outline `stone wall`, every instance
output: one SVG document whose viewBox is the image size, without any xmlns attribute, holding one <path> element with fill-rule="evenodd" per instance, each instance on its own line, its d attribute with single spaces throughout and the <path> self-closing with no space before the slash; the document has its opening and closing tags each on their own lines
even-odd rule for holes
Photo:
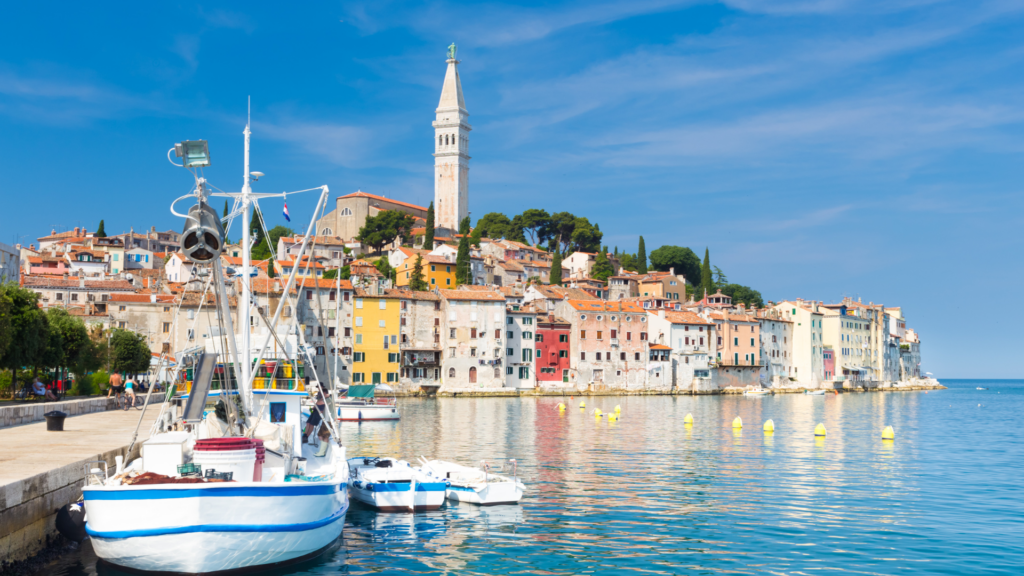
<svg viewBox="0 0 1024 576">
<path fill-rule="evenodd" d="M 109 410 L 115 406 L 114 398 L 98 397 L 93 398 L 60 402 L 36 402 L 0 408 L 0 428 L 43 421 L 45 413 L 52 411 L 60 411 L 66 413 L 69 417 Z"/>
</svg>

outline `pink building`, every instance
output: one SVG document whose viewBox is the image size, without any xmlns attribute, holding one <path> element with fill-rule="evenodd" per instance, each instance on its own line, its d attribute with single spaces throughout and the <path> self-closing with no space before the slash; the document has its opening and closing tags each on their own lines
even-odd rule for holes
<svg viewBox="0 0 1024 576">
<path fill-rule="evenodd" d="M 835 359 L 833 349 L 830 347 L 825 347 L 822 349 L 823 355 L 823 378 L 826 382 L 834 380 L 835 376 Z"/>
</svg>

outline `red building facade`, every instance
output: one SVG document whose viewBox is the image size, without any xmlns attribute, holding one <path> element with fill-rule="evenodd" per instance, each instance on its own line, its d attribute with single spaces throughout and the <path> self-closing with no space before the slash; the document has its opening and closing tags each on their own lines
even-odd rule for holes
<svg viewBox="0 0 1024 576">
<path fill-rule="evenodd" d="M 548 315 L 537 317 L 536 341 L 536 377 L 539 385 L 568 382 L 570 370 L 570 342 L 571 324 L 563 319 Z"/>
</svg>

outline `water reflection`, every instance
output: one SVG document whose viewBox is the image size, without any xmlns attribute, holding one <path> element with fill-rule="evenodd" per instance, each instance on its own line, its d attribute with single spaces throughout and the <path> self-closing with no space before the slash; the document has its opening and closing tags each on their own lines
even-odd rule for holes
<svg viewBox="0 0 1024 576">
<path fill-rule="evenodd" d="M 587 410 L 578 410 L 579 398 L 402 400 L 403 419 L 399 423 L 377 422 L 343 425 L 343 435 L 352 455 L 388 454 L 414 461 L 419 455 L 471 464 L 495 458 L 516 458 L 528 489 L 522 506 L 485 508 L 464 504 L 416 515 L 378 514 L 354 502 L 338 547 L 313 561 L 272 574 L 604 574 L 754 573 L 795 574 L 848 572 L 862 574 L 1015 573 L 1024 562 L 1021 534 L 1024 505 L 1017 486 L 1024 469 L 1024 436 L 1017 422 L 1024 405 L 1024 382 L 976 392 L 973 382 L 942 392 L 750 397 L 587 397 Z M 45 574 L 115 574 L 97 565 L 85 545 L 81 554 L 64 559 Z M 595 419 L 590 410 L 612 411 L 621 404 L 621 420 Z M 881 430 L 888 424 L 897 429 L 896 441 L 881 441 Z M 734 431 L 730 422 L 740 415 L 747 429 Z M 768 418 L 775 422 L 775 432 L 767 435 L 761 428 Z M 828 437 L 814 438 L 817 423 L 824 423 Z M 958 421 L 956 433 L 949 433 L 950 421 Z M 1000 394 L 998 403 L 981 396 Z M 692 412 L 693 425 L 682 422 Z M 559 401 L 570 407 L 559 413 Z"/>
</svg>

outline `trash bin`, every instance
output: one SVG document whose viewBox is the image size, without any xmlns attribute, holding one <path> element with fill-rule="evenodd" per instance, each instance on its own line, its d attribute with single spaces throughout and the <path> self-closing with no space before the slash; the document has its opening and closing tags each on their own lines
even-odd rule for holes
<svg viewBox="0 0 1024 576">
<path fill-rule="evenodd" d="M 47 424 L 47 431 L 64 431 L 64 421 L 68 414 L 58 411 L 52 411 L 44 414 Z"/>
</svg>

